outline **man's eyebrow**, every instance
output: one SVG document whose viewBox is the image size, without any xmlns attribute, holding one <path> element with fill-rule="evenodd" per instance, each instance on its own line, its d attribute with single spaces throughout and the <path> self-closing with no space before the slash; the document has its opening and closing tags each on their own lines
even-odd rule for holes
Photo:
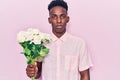
<svg viewBox="0 0 120 80">
<path fill-rule="evenodd" d="M 53 13 L 54 14 L 50 14 L 50 15 L 55 16 L 57 15 Z"/>
<path fill-rule="evenodd" d="M 51 15 L 57 15 L 55 13 L 51 13 Z"/>
<path fill-rule="evenodd" d="M 67 15 L 65 14 L 60 14 L 63 15 Z"/>
<path fill-rule="evenodd" d="M 59 15 L 66 15 L 66 13 L 62 13 Z M 56 15 L 58 14 L 52 13 L 50 14 L 52 15 Z"/>
</svg>

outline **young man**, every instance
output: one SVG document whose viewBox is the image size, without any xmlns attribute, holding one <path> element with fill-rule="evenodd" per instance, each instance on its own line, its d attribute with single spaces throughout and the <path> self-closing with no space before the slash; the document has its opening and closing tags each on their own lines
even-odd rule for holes
<svg viewBox="0 0 120 80">
<path fill-rule="evenodd" d="M 37 65 L 28 65 L 26 69 L 26 72 L 29 77 L 36 77 L 36 79 L 42 76 L 42 80 L 90 80 L 89 68 L 92 66 L 90 58 L 87 52 L 86 46 L 84 41 L 83 40 L 79 38 L 69 34 L 66 30 L 66 26 L 69 21 L 69 17 L 67 12 L 68 10 L 68 8 L 67 3 L 61 0 L 54 0 L 49 4 L 48 8 L 49 12 L 49 16 L 48 20 L 49 22 L 52 26 L 52 42 L 47 46 L 50 48 L 50 52 L 49 52 L 48 56 L 45 57 L 43 62 L 37 62 Z"/>
</svg>

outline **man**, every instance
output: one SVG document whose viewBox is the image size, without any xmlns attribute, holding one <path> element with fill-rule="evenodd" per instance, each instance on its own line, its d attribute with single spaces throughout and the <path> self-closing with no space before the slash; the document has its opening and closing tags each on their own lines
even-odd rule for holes
<svg viewBox="0 0 120 80">
<path fill-rule="evenodd" d="M 48 20 L 49 22 L 52 26 L 52 42 L 48 45 L 47 45 L 50 50 L 49 55 L 45 57 L 43 62 L 37 62 L 37 64 L 33 65 L 28 65 L 26 69 L 26 72 L 29 77 L 36 77 L 36 79 L 42 76 L 42 80 L 90 80 L 89 68 L 92 66 L 90 58 L 87 52 L 86 45 L 85 47 L 85 42 L 81 39 L 72 35 L 69 34 L 66 30 L 66 26 L 70 19 L 67 12 L 68 11 L 68 7 L 66 2 L 62 0 L 54 0 L 49 4 L 48 8 L 49 12 L 49 16 Z"/>
</svg>

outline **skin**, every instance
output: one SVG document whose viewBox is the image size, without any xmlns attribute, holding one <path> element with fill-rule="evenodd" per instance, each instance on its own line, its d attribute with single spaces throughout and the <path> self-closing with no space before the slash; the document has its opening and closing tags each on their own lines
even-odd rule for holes
<svg viewBox="0 0 120 80">
<path fill-rule="evenodd" d="M 35 77 L 36 79 L 40 77 L 41 76 L 42 68 L 42 62 L 36 62 L 36 64 L 34 65 L 27 65 L 26 72 L 27 76 L 31 78 L 31 77 Z"/>
<path fill-rule="evenodd" d="M 67 14 L 66 8 L 65 10 L 63 7 L 57 6 L 55 7 L 54 7 L 50 10 L 49 15 L 48 22 L 49 20 L 49 22 L 52 26 L 52 31 L 54 34 L 55 35 L 59 38 L 66 32 L 66 25 L 69 21 L 69 16 Z"/>
<path fill-rule="evenodd" d="M 80 72 L 81 78 L 80 80 L 90 80 L 90 76 L 89 69 L 85 70 Z"/>
<path fill-rule="evenodd" d="M 52 26 L 52 31 L 55 36 L 59 38 L 64 35 L 64 34 L 66 31 L 66 26 L 69 21 L 69 16 L 67 14 L 66 8 L 65 10 L 64 8 L 60 6 L 55 6 L 57 7 L 54 7 L 50 10 L 49 15 L 48 22 L 49 20 L 49 22 Z M 26 73 L 30 78 L 34 76 L 34 77 L 39 78 L 41 76 L 42 68 L 42 62 L 37 62 L 37 65 L 28 65 L 26 69 Z M 90 73 L 89 75 L 89 69 L 85 70 L 80 72 L 81 78 L 81 80 L 90 80 L 90 75 L 89 77 Z"/>
</svg>

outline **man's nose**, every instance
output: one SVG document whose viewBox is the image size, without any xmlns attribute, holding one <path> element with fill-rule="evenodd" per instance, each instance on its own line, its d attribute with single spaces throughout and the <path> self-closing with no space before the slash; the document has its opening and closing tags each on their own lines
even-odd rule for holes
<svg viewBox="0 0 120 80">
<path fill-rule="evenodd" d="M 57 23 L 61 23 L 61 21 L 62 21 L 60 17 L 57 18 Z"/>
</svg>

